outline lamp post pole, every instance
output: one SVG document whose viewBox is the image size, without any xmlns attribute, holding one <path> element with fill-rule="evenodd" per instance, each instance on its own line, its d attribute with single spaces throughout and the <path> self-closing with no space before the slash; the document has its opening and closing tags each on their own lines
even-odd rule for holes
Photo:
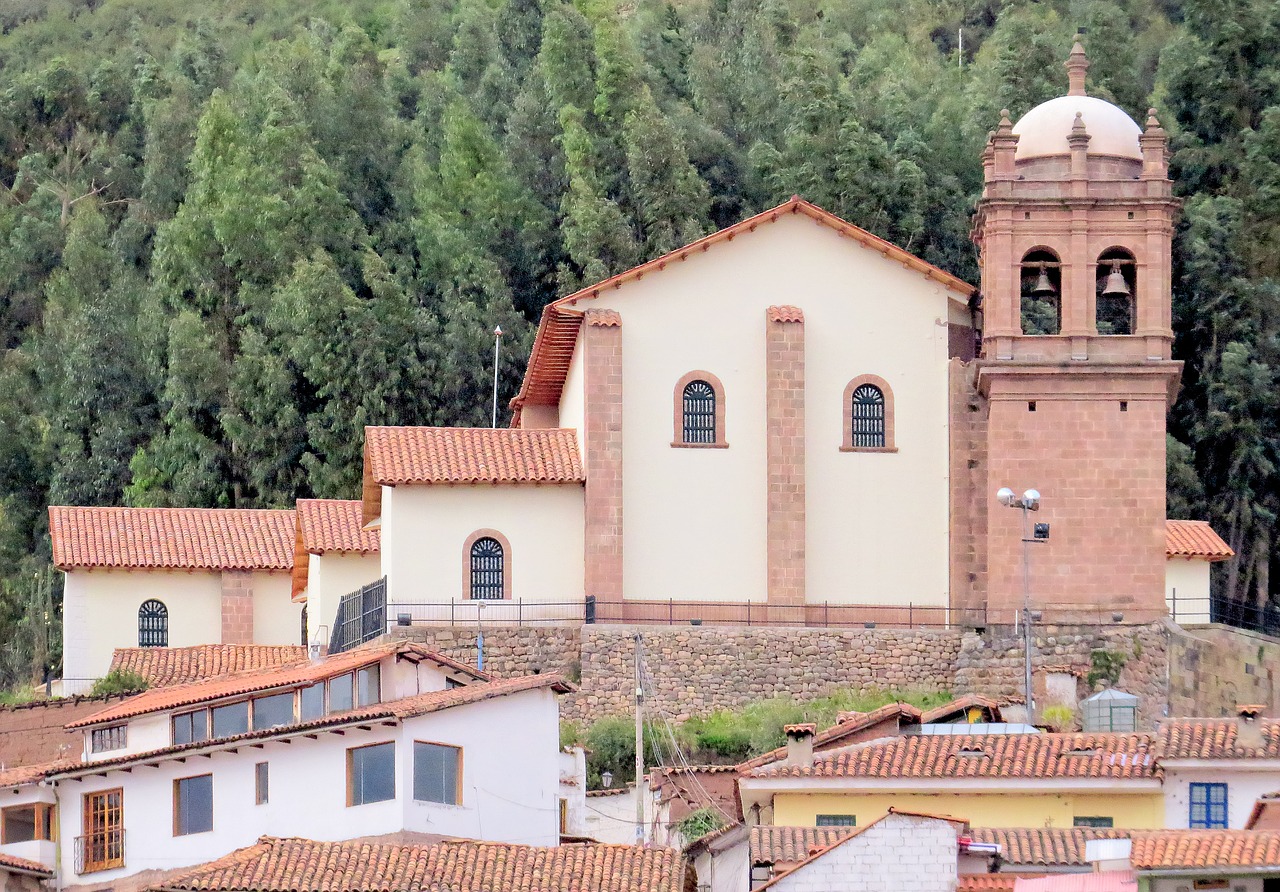
<svg viewBox="0 0 1280 892">
<path fill-rule="evenodd" d="M 1030 582 L 1029 569 L 1030 559 L 1029 544 L 1047 542 L 1049 531 L 1048 524 L 1036 524 L 1033 529 L 1030 520 L 1030 512 L 1039 510 L 1041 496 L 1037 490 L 1029 489 L 1019 498 L 1010 487 L 1002 487 L 997 493 L 997 500 L 1004 506 L 1022 510 L 1022 587 L 1023 591 L 1022 624 L 1024 651 L 1024 692 L 1028 724 L 1034 719 L 1032 654 L 1034 641 L 1032 630 L 1032 614 L 1030 600 Z"/>
</svg>

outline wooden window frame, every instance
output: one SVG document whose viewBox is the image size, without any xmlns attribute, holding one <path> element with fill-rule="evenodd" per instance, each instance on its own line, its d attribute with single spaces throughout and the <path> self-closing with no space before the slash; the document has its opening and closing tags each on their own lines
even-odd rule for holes
<svg viewBox="0 0 1280 892">
<path fill-rule="evenodd" d="M 457 754 L 457 759 L 455 801 L 451 803 L 431 800 L 420 800 L 413 796 L 412 788 L 410 794 L 415 802 L 425 802 L 437 805 L 463 806 L 464 750 L 462 746 L 438 741 L 413 739 L 415 749 L 411 755 L 413 763 L 413 776 L 411 780 L 416 781 L 416 744 L 421 744 L 453 749 Z"/>
<path fill-rule="evenodd" d="M 173 810 L 172 823 L 173 837 L 186 836 L 192 836 L 214 832 L 214 788 L 212 772 L 172 779 L 172 806 Z M 210 825 L 207 830 L 192 831 L 180 834 L 178 825 L 179 813 L 179 789 L 182 782 L 198 779 L 208 777 L 210 781 L 210 810 L 209 821 Z"/>
<path fill-rule="evenodd" d="M 892 389 L 886 380 L 876 375 L 865 374 L 853 378 L 845 387 L 842 399 L 842 443 L 840 452 L 869 453 L 898 453 L 895 429 L 895 403 Z M 853 445 L 852 428 L 852 400 L 854 392 L 862 385 L 871 385 L 879 389 L 883 397 L 884 413 L 884 431 L 885 445 L 881 447 L 863 447 Z"/>
<path fill-rule="evenodd" d="M 269 803 L 269 789 L 270 781 L 269 762 L 263 761 L 255 764 L 254 768 L 255 788 L 255 805 L 263 805 Z"/>
<path fill-rule="evenodd" d="M 1229 784 L 1224 782 L 1190 782 L 1188 788 L 1188 828 L 1193 829 L 1204 829 L 1209 830 L 1230 828 L 1230 793 Z M 1221 805 L 1223 821 L 1219 823 L 1214 821 L 1212 810 L 1215 806 L 1212 800 L 1213 791 L 1219 788 L 1223 791 L 1223 800 Z M 1204 820 L 1201 825 L 1197 826 L 1194 820 L 1194 810 L 1197 804 L 1195 800 L 1197 790 L 1202 790 L 1204 794 Z"/>
<path fill-rule="evenodd" d="M 396 800 L 397 787 L 395 775 L 396 771 L 395 749 L 395 741 L 381 741 L 352 747 L 346 749 L 346 806 L 350 808 Z M 353 780 L 354 752 L 380 746 L 391 746 L 393 755 L 392 762 L 392 786 L 393 794 L 390 798 L 358 803 L 354 802 L 354 787 Z"/>
<path fill-rule="evenodd" d="M 34 802 L 0 808 L 0 845 L 25 842 L 37 841 L 56 842 L 56 823 L 53 819 L 53 813 L 56 806 L 52 803 Z M 35 834 L 31 840 L 13 840 L 8 837 L 7 828 L 8 824 L 7 817 L 10 812 L 31 809 L 34 813 Z M 47 835 L 39 835 L 47 827 Z"/>
<path fill-rule="evenodd" d="M 673 391 L 673 438 L 670 447 L 689 449 L 721 449 L 728 448 L 725 425 L 726 413 L 726 403 L 724 386 L 718 377 L 706 370 L 696 370 L 688 373 L 679 379 Z M 713 389 L 715 400 L 715 440 L 709 443 L 692 443 L 684 441 L 684 390 L 693 381 L 704 381 Z"/>
<path fill-rule="evenodd" d="M 128 733 L 128 723 L 124 722 L 90 730 L 90 754 L 97 754 L 127 748 Z M 99 745 L 99 735 L 102 735 L 103 745 Z M 117 735 L 113 732 L 119 732 L 117 741 Z"/>
<path fill-rule="evenodd" d="M 212 737 L 212 718 L 210 710 L 207 706 L 197 709 L 181 711 L 170 714 L 171 745 L 186 745 L 176 742 L 175 726 L 175 722 L 179 719 L 201 713 L 205 715 L 205 736 L 201 742 L 209 741 Z M 197 742 L 194 737 L 194 732 L 192 736 L 193 739 L 187 743 L 193 743 Z"/>
<path fill-rule="evenodd" d="M 83 867 L 78 871 L 80 875 L 125 867 L 125 848 L 123 834 L 125 829 L 124 818 L 124 794 L 123 786 L 101 790 L 82 793 L 81 805 L 82 809 L 82 840 L 86 840 L 93 834 L 92 821 L 93 810 L 90 803 L 98 799 L 105 800 L 113 794 L 119 798 L 118 823 L 113 826 L 109 825 L 99 832 L 105 835 L 115 832 L 121 833 L 118 858 L 107 858 L 102 861 L 90 861 L 87 850 L 83 856 Z M 82 846 L 88 850 L 88 845 L 82 842 Z"/>
<path fill-rule="evenodd" d="M 463 570 L 462 574 L 463 600 L 481 603 L 496 603 L 500 600 L 509 602 L 512 598 L 513 554 L 511 544 L 507 537 L 497 530 L 486 528 L 482 528 L 475 531 L 466 538 L 462 551 Z M 474 544 L 482 538 L 491 538 L 497 541 L 503 550 L 503 595 L 501 599 L 478 599 L 472 597 L 471 574 L 471 550 Z"/>
</svg>

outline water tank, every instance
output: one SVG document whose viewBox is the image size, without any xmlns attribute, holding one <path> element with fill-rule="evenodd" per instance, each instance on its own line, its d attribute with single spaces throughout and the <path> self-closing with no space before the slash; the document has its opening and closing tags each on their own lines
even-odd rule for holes
<svg viewBox="0 0 1280 892">
<path fill-rule="evenodd" d="M 1138 697 L 1120 690 L 1108 688 L 1085 699 L 1078 705 L 1083 732 L 1133 732 L 1137 730 L 1137 719 Z"/>
</svg>

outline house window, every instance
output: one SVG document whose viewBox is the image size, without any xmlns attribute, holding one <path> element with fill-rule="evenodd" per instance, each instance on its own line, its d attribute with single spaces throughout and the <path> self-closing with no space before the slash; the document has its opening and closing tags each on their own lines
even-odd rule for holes
<svg viewBox="0 0 1280 892">
<path fill-rule="evenodd" d="M 0 844 L 7 844 L 39 840 L 48 841 L 53 840 L 53 804 L 34 803 L 33 804 L 11 807 L 0 810 Z"/>
<path fill-rule="evenodd" d="M 478 600 L 496 600 L 505 598 L 504 575 L 505 571 L 504 550 L 501 543 L 493 537 L 485 536 L 475 540 L 470 546 L 470 598 Z"/>
<path fill-rule="evenodd" d="M 861 375 L 847 383 L 843 397 L 843 438 L 840 451 L 897 452 L 894 434 L 894 404 L 892 390 L 884 379 L 874 375 Z"/>
<path fill-rule="evenodd" d="M 127 744 L 127 724 L 119 724 L 111 726 L 92 730 L 90 735 L 91 753 L 107 752 L 124 748 Z"/>
<path fill-rule="evenodd" d="M 318 682 L 300 690 L 300 718 L 303 722 L 319 718 L 324 715 L 324 682 Z"/>
<path fill-rule="evenodd" d="M 358 670 L 357 677 L 357 683 L 358 705 L 365 706 L 380 703 L 380 669 L 377 663 Z"/>
<path fill-rule="evenodd" d="M 460 748 L 445 745 L 415 741 L 414 746 L 414 800 L 457 805 L 461 799 L 460 793 L 462 752 Z"/>
<path fill-rule="evenodd" d="M 140 647 L 168 647 L 168 618 L 167 607 L 160 601 L 152 599 L 144 602 L 140 607 L 138 613 L 138 639 Z"/>
<path fill-rule="evenodd" d="M 174 783 L 174 837 L 212 831 L 213 827 L 213 778 L 212 773 L 198 776 L 176 779 Z"/>
<path fill-rule="evenodd" d="M 255 804 L 260 805 L 268 803 L 269 799 L 269 763 L 265 762 L 260 762 L 255 764 Z"/>
<path fill-rule="evenodd" d="M 1226 829 L 1228 825 L 1227 805 L 1228 799 L 1228 786 L 1224 783 L 1190 783 L 1190 794 L 1189 827 L 1193 829 Z"/>
<path fill-rule="evenodd" d="M 75 840 L 75 869 L 80 875 L 124 866 L 123 789 L 117 788 L 86 794 L 83 799 L 83 835 Z"/>
<path fill-rule="evenodd" d="M 294 715 L 294 696 L 291 692 L 253 699 L 253 730 L 260 730 L 292 724 L 295 720 Z"/>
<path fill-rule="evenodd" d="M 820 814 L 816 816 L 816 826 L 823 827 L 856 827 L 856 816 L 848 814 Z"/>
<path fill-rule="evenodd" d="M 173 745 L 178 745 L 201 741 L 208 739 L 208 712 L 204 709 L 173 716 L 171 721 Z"/>
<path fill-rule="evenodd" d="M 354 707 L 353 690 L 353 676 L 350 672 L 330 679 L 328 683 L 329 691 L 329 712 L 338 712 L 348 710 Z"/>
<path fill-rule="evenodd" d="M 723 386 L 717 377 L 705 371 L 695 371 L 687 374 L 677 382 L 674 398 L 674 429 L 672 447 L 726 447 L 725 432 L 725 402 Z"/>
<path fill-rule="evenodd" d="M 1076 816 L 1073 820 L 1073 827 L 1111 829 L 1114 825 L 1113 818 L 1108 816 Z"/>
<path fill-rule="evenodd" d="M 348 749 L 347 754 L 348 794 L 347 805 L 353 806 L 395 799 L 395 786 L 394 743 L 389 742 Z"/>
<path fill-rule="evenodd" d="M 244 733 L 249 730 L 249 704 L 247 700 L 216 707 L 211 710 L 212 718 L 213 738 L 220 738 L 232 736 Z"/>
</svg>

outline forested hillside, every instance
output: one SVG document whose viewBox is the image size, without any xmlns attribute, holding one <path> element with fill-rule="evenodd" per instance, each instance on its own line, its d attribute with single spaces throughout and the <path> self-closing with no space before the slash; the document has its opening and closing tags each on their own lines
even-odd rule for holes
<svg viewBox="0 0 1280 892">
<path fill-rule="evenodd" d="M 1176 244 L 1176 353 L 1188 363 L 1171 439 L 1171 516 L 1210 517 L 1240 553 L 1226 585 L 1239 598 L 1266 597 L 1277 506 L 1276 308 L 1280 307 L 1280 11 L 1258 0 L 1083 0 L 1035 3 L 982 0 L 507 0 L 232 0 L 214 5 L 162 0 L 10 0 L 0 23 L 0 536 L 2 684 L 38 676 L 46 656 L 43 631 L 59 595 L 47 586 L 46 504 L 290 506 L 295 497 L 356 495 L 364 424 L 487 424 L 494 325 L 503 326 L 502 403 L 514 393 L 543 303 L 798 193 L 974 282 L 976 254 L 967 237 L 985 135 L 1006 106 L 1016 115 L 1066 88 L 1062 64 L 1076 28 L 1087 30 L 1091 92 L 1113 99 L 1140 120 L 1152 103 L 1175 139 L 1174 172 L 1187 206 Z"/>
</svg>

